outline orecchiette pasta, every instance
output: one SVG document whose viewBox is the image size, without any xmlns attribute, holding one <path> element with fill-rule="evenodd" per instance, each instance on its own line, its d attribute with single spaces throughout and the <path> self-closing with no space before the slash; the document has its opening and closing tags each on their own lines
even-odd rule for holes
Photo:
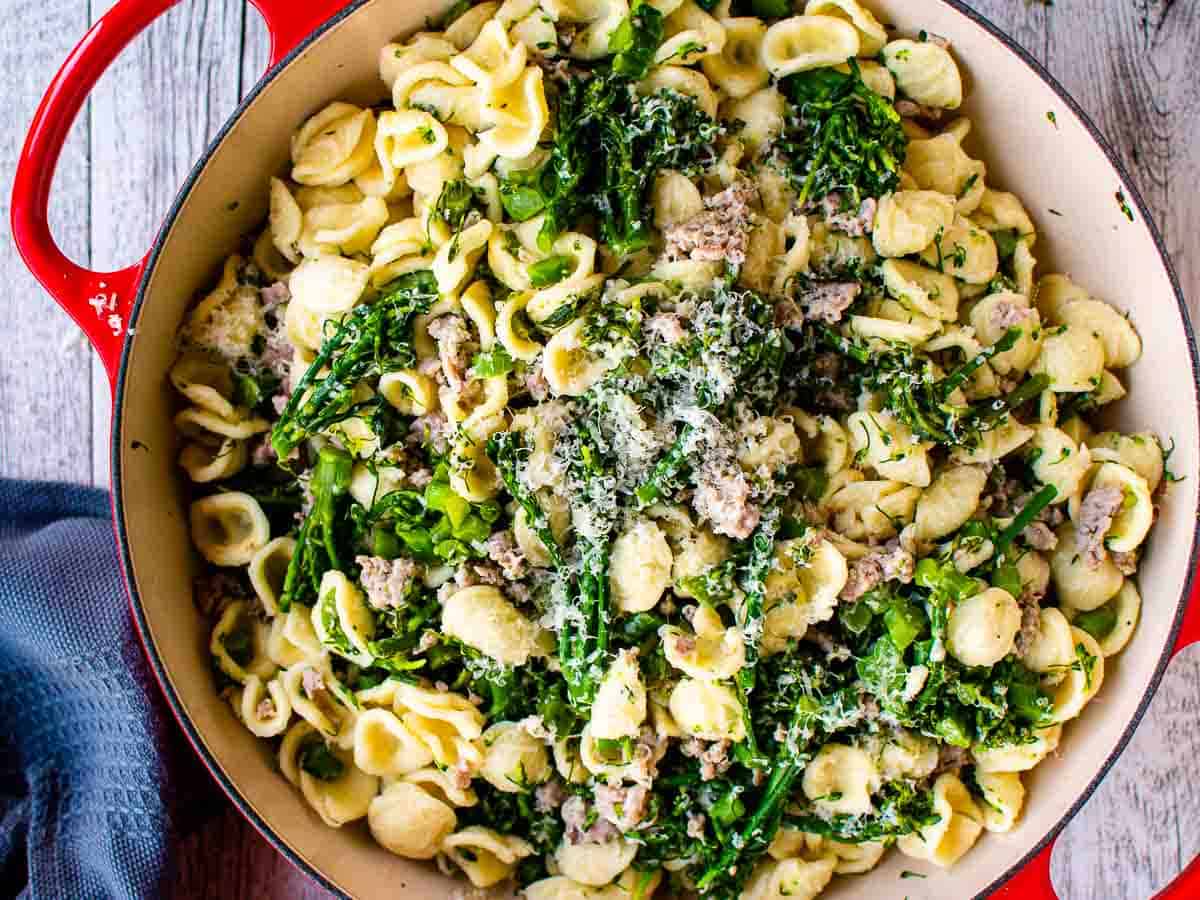
<svg viewBox="0 0 1200 900">
<path fill-rule="evenodd" d="M 368 823 L 374 839 L 391 852 L 412 859 L 432 859 L 456 827 L 457 819 L 453 809 L 415 785 L 402 781 L 393 783 L 371 800 L 367 812 Z"/>
<path fill-rule="evenodd" d="M 208 561 L 219 566 L 247 565 L 270 540 L 270 523 L 258 502 L 250 495 L 240 492 L 214 494 L 191 503 L 189 518 L 192 541 Z"/>
<path fill-rule="evenodd" d="M 722 684 L 685 678 L 671 692 L 669 703 L 670 713 L 684 733 L 705 740 L 739 742 L 745 737 L 745 726 L 741 705 L 732 689 Z"/>
<path fill-rule="evenodd" d="M 447 634 L 454 636 L 488 656 L 507 665 L 522 665 L 539 650 L 537 627 L 508 601 L 495 586 L 482 585 L 462 589 L 448 597 L 442 612 L 442 626 Z"/>
<path fill-rule="evenodd" d="M 842 63 L 858 54 L 860 46 L 858 32 L 853 25 L 840 18 L 826 15 L 802 15 L 776 22 L 767 29 L 762 39 L 761 58 L 768 71 L 776 78 Z"/>
<path fill-rule="evenodd" d="M 1044 272 L 1039 198 L 1012 193 L 987 151 L 995 123 L 958 115 L 968 83 L 946 40 L 893 32 L 864 0 L 808 0 L 793 7 L 692 0 L 480 0 L 382 48 L 380 103 L 333 101 L 298 123 L 287 164 L 263 185 L 268 214 L 186 314 L 169 374 L 192 539 L 206 568 L 195 582 L 223 712 L 276 748 L 280 772 L 331 827 L 361 820 L 388 852 L 435 863 L 483 892 L 511 882 L 533 900 L 623 900 L 682 890 L 728 899 L 816 898 L 837 874 L 868 873 L 891 847 L 940 867 L 955 864 L 984 832 L 1017 829 L 1026 793 L 1021 777 L 1058 748 L 1063 729 L 1102 689 L 1105 662 L 1133 641 L 1142 603 L 1136 579 L 1158 506 L 1169 502 L 1168 435 L 1099 429 L 1093 414 L 1123 398 L 1142 343 L 1132 320 L 1066 276 Z"/>
<path fill-rule="evenodd" d="M 975 800 L 957 777 L 951 774 L 944 774 L 938 778 L 933 787 L 933 806 L 939 818 L 935 824 L 922 828 L 918 834 L 902 836 L 897 845 L 906 855 L 927 860 L 941 867 L 953 865 L 975 843 L 983 829 L 984 816 Z"/>
<path fill-rule="evenodd" d="M 600 683 L 593 706 L 590 719 L 590 732 L 593 737 L 600 740 L 616 740 L 636 734 L 647 715 L 647 702 L 646 691 L 633 654 L 625 653 L 617 657 Z"/>
<path fill-rule="evenodd" d="M 873 761 L 867 753 L 856 747 L 833 743 L 825 745 L 805 768 L 802 783 L 803 791 L 816 808 L 827 814 L 862 815 L 872 810 L 871 794 L 880 786 L 879 774 Z"/>
<path fill-rule="evenodd" d="M 882 58 L 895 77 L 898 89 L 917 103 L 941 108 L 956 109 L 961 105 L 963 96 L 962 79 L 957 65 L 947 49 L 932 41 L 919 42 L 907 39 L 890 41 L 882 50 Z"/>
<path fill-rule="evenodd" d="M 479 888 L 491 887 L 509 878 L 520 860 L 533 854 L 534 848 L 528 842 L 513 836 L 503 836 L 491 829 L 480 826 L 469 826 L 445 838 L 440 848 L 468 877 L 472 884 Z"/>
</svg>

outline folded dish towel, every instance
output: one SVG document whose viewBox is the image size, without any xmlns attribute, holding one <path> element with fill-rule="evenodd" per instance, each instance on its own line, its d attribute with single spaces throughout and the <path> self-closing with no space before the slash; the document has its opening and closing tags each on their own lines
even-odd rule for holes
<svg viewBox="0 0 1200 900">
<path fill-rule="evenodd" d="M 170 871 L 170 849 L 181 825 L 173 799 L 180 787 L 213 796 L 213 785 L 181 747 L 182 738 L 168 715 L 139 644 L 123 590 L 106 492 L 66 485 L 0 480 L 0 894 L 25 898 L 137 898 L 162 896 Z M 197 798 L 189 796 L 189 816 Z"/>
</svg>

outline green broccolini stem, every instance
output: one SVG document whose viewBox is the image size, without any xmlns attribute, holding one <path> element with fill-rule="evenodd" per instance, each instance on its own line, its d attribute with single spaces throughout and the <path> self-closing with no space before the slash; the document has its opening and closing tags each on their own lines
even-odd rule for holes
<svg viewBox="0 0 1200 900">
<path fill-rule="evenodd" d="M 312 495 L 312 506 L 298 532 L 296 546 L 288 566 L 279 603 L 280 610 L 286 612 L 294 601 L 306 602 L 316 598 L 321 580 L 326 571 L 344 568 L 337 542 L 340 536 L 339 501 L 348 494 L 354 459 L 348 454 L 331 446 L 326 446 L 320 451 L 310 484 Z"/>
<path fill-rule="evenodd" d="M 606 545 L 582 542 L 580 546 L 581 565 L 577 580 L 577 600 L 583 619 L 583 624 L 573 621 L 563 622 L 558 635 L 558 652 L 571 703 L 577 708 L 587 708 L 598 686 L 591 673 L 607 656 L 609 644 L 609 614 L 608 549 Z M 569 566 L 551 528 L 546 514 L 531 491 L 519 480 L 518 469 L 521 454 L 525 449 L 518 434 L 511 432 L 500 432 L 489 438 L 486 449 L 508 491 L 525 512 L 530 527 L 543 543 L 556 571 L 564 578 L 569 577 Z"/>
<path fill-rule="evenodd" d="M 986 402 L 974 408 L 973 417 L 981 421 L 993 421 L 1001 418 L 1012 410 L 1016 409 L 1038 396 L 1049 387 L 1050 379 L 1046 374 L 1036 374 L 1025 381 L 1000 401 L 992 401 Z"/>
<path fill-rule="evenodd" d="M 1036 517 L 1043 510 L 1057 497 L 1059 491 L 1052 485 L 1043 485 L 1026 503 L 1014 519 L 998 536 L 995 542 L 997 555 L 1005 554 L 1013 542 Z"/>
<path fill-rule="evenodd" d="M 521 482 L 517 471 L 520 455 L 525 449 L 518 434 L 511 432 L 500 432 L 489 438 L 486 447 L 487 454 L 494 464 L 506 488 L 524 511 L 529 526 L 542 542 L 556 571 L 565 572 L 566 564 L 557 540 L 554 535 L 547 516 L 534 494 Z"/>
<path fill-rule="evenodd" d="M 986 362 L 999 353 L 1008 351 L 1014 347 L 1022 332 L 1020 328 L 1010 328 L 996 343 L 984 349 L 973 358 L 960 366 L 949 375 L 936 384 L 936 389 L 943 401 L 956 389 L 966 382 L 968 378 Z"/>
<path fill-rule="evenodd" d="M 746 746 L 751 760 L 760 761 L 749 701 L 749 697 L 756 687 L 759 643 L 764 623 L 765 580 L 771 569 L 775 551 L 775 540 L 781 520 L 780 510 L 773 506 L 764 511 L 757 530 L 750 538 L 751 547 L 742 584 L 745 595 L 742 624 L 745 650 L 745 661 L 736 678 L 746 731 Z"/>
<path fill-rule="evenodd" d="M 426 311 L 437 294 L 435 279 L 429 270 L 421 270 L 398 277 L 382 289 L 380 298 L 372 304 L 358 306 L 345 317 L 331 336 L 324 341 L 313 362 L 301 377 L 271 434 L 271 445 L 281 461 L 306 439 L 374 405 L 374 401 L 358 402 L 354 401 L 354 390 L 363 379 L 410 366 L 416 357 L 412 345 L 412 323 L 416 314 Z"/>
<path fill-rule="evenodd" d="M 738 862 L 743 857 L 757 858 L 771 842 L 778 827 L 794 782 L 801 773 L 807 761 L 807 757 L 799 756 L 786 757 L 786 748 L 778 756 L 760 803 L 740 833 L 740 840 L 733 841 L 728 844 L 717 861 L 705 871 L 697 883 L 697 888 L 701 894 L 706 893 L 716 880 L 731 873 L 735 866 L 749 865 L 751 861 Z"/>
<path fill-rule="evenodd" d="M 656 502 L 666 494 L 669 485 L 687 465 L 687 444 L 694 430 L 693 425 L 685 425 L 673 444 L 658 462 L 642 484 L 634 490 L 640 507 L 648 506 Z"/>
</svg>

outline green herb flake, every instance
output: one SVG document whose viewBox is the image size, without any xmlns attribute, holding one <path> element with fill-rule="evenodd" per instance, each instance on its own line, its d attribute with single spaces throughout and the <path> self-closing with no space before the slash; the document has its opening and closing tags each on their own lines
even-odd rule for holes
<svg viewBox="0 0 1200 900">
<path fill-rule="evenodd" d="M 1135 216 L 1123 190 L 1117 190 L 1114 195 L 1120 209 L 1126 218 L 1131 222 L 1135 222 Z"/>
</svg>

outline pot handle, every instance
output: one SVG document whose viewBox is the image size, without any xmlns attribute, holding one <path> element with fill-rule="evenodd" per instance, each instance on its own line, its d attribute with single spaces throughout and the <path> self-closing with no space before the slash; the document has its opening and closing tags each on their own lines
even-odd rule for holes
<svg viewBox="0 0 1200 900">
<path fill-rule="evenodd" d="M 1194 576 L 1193 588 L 1172 651 L 1172 657 L 1176 656 L 1189 646 L 1200 641 L 1200 572 Z"/>
<path fill-rule="evenodd" d="M 114 385 L 128 319 L 146 259 L 115 272 L 94 272 L 69 260 L 57 244 L 49 228 L 47 210 L 53 178 L 63 145 L 82 104 L 106 69 L 130 41 L 179 0 L 119 0 L 112 9 L 98 20 L 69 56 L 47 90 L 35 114 L 17 165 L 13 188 L 11 217 L 14 242 L 31 273 L 86 333 Z"/>
<path fill-rule="evenodd" d="M 140 33 L 179 0 L 120 0 L 100 18 L 73 50 L 49 86 L 35 114 L 15 171 L 11 218 L 14 241 L 26 265 L 41 284 L 82 329 L 97 352 L 114 388 L 129 317 L 148 257 L 114 272 L 95 272 L 73 262 L 61 251 L 50 230 L 47 212 L 54 174 L 68 133 L 89 93 L 115 58 Z M 251 0 L 265 18 L 271 34 L 271 65 L 276 64 L 313 30 L 345 5 L 345 0 Z"/>
<path fill-rule="evenodd" d="M 340 10 L 347 5 L 348 0 L 306 0 L 302 4 L 292 0 L 250 0 L 264 18 L 271 38 L 271 47 L 269 68 L 276 66 L 299 44 Z"/>
<path fill-rule="evenodd" d="M 1050 866 L 1052 852 L 1057 839 L 1057 834 L 1044 848 L 1002 886 L 990 895 L 989 900 L 1058 900 L 1058 896 L 1052 884 Z M 1200 896 L 1200 858 L 1196 858 L 1173 881 L 1154 896 L 1153 900 L 1188 900 Z"/>
</svg>

